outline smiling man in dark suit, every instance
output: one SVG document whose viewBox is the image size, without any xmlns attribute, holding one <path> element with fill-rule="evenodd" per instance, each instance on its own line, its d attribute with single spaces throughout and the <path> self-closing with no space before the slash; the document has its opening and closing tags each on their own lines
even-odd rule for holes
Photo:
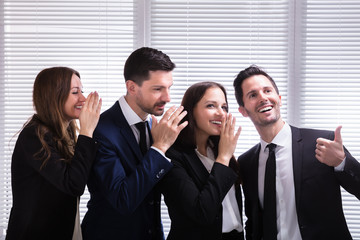
<svg viewBox="0 0 360 240">
<path fill-rule="evenodd" d="M 291 126 L 282 120 L 280 113 L 281 97 L 274 81 L 267 73 L 258 67 L 253 65 L 239 73 L 234 82 L 235 93 L 241 114 L 245 117 L 249 117 L 255 126 L 261 138 L 260 143 L 241 155 L 238 159 L 243 179 L 243 187 L 245 198 L 245 211 L 247 218 L 245 229 L 247 239 L 276 239 L 289 240 L 305 239 L 307 240 L 352 239 L 347 226 L 343 212 L 340 185 L 359 199 L 360 195 L 360 165 L 343 146 L 340 131 L 340 125 L 334 132 L 319 130 L 298 128 Z M 275 163 L 273 174 L 273 181 L 269 180 L 271 171 L 267 162 L 271 162 L 272 158 Z M 268 156 L 274 145 L 276 154 Z M 273 186 L 267 185 L 274 181 Z M 269 200 L 273 198 L 273 204 Z"/>
<path fill-rule="evenodd" d="M 110 109 L 102 113 L 97 127 L 94 133 L 94 138 L 101 144 L 88 183 L 88 187 L 91 197 L 88 203 L 88 211 L 85 216 L 82 225 L 84 239 L 126 239 L 137 240 L 164 239 L 160 217 L 160 194 L 155 186 L 172 167 L 170 160 L 165 157 L 165 153 L 175 140 L 182 129 L 186 126 L 187 122 L 178 124 L 186 114 L 182 107 L 176 108 L 171 106 L 159 122 L 153 115 L 158 116 L 163 114 L 166 103 L 170 101 L 169 90 L 173 83 L 172 74 L 175 65 L 165 53 L 152 48 L 143 47 L 133 52 L 126 61 L 124 71 L 127 91 L 126 95 L 121 97 Z M 137 128 L 138 123 L 143 125 L 142 131 Z M 143 138 L 144 148 L 140 146 Z"/>
</svg>

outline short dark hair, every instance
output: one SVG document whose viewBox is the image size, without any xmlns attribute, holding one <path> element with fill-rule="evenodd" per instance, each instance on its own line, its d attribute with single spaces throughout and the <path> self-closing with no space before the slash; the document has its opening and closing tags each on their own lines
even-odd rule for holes
<svg viewBox="0 0 360 240">
<path fill-rule="evenodd" d="M 259 67 L 255 65 L 251 65 L 251 66 L 239 72 L 233 83 L 233 84 L 235 91 L 235 96 L 239 106 L 244 106 L 243 97 L 243 93 L 242 84 L 244 80 L 255 75 L 262 75 L 268 78 L 279 95 L 279 91 L 277 86 L 275 82 L 264 70 Z"/>
<path fill-rule="evenodd" d="M 153 48 L 146 47 L 142 47 L 132 52 L 128 58 L 125 63 L 124 70 L 124 75 L 125 81 L 131 80 L 135 82 L 137 85 L 141 86 L 144 80 L 148 80 L 150 76 L 149 77 L 149 72 L 152 71 L 162 70 L 163 71 L 172 71 L 176 67 L 169 57 L 169 56 L 158 50 Z"/>
</svg>

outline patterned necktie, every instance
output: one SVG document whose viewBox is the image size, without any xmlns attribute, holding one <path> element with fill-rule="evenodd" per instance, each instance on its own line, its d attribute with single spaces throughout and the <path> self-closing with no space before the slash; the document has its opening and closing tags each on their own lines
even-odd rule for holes
<svg viewBox="0 0 360 240">
<path fill-rule="evenodd" d="M 269 153 L 268 158 L 266 164 L 265 174 L 264 191 L 264 199 L 263 222 L 263 229 L 264 233 L 263 240 L 277 240 L 277 224 L 276 201 L 276 163 L 275 152 L 276 144 L 271 144 L 266 145 L 269 149 Z"/>
</svg>

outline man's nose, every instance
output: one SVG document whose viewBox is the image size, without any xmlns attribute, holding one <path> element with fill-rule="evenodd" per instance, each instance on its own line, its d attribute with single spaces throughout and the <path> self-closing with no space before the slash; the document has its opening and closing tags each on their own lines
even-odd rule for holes
<svg viewBox="0 0 360 240">
<path fill-rule="evenodd" d="M 162 101 L 166 102 L 170 102 L 171 98 L 170 97 L 170 93 L 169 89 L 165 89 L 163 92 L 161 99 Z"/>
<path fill-rule="evenodd" d="M 263 92 L 260 92 L 259 94 L 259 98 L 262 103 L 263 101 L 268 99 L 267 95 Z"/>
</svg>

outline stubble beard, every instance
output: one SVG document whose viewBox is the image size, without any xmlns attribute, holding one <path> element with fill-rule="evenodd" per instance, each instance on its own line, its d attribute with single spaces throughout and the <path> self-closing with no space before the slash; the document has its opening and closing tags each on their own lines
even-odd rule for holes
<svg viewBox="0 0 360 240">
<path fill-rule="evenodd" d="M 269 126 L 275 124 L 278 120 L 279 122 L 280 116 L 280 112 L 276 112 L 274 117 L 270 119 L 266 119 L 264 120 L 260 118 L 255 118 L 251 112 L 246 109 L 245 109 L 249 117 L 255 126 L 262 127 L 264 127 Z"/>
<path fill-rule="evenodd" d="M 155 103 L 152 107 L 148 107 L 142 104 L 141 103 L 140 107 L 142 110 L 143 111 L 149 114 L 151 114 L 155 116 L 159 116 L 163 115 L 164 111 L 164 109 L 163 109 L 160 111 L 156 111 L 157 106 L 160 105 L 164 105 L 167 103 L 163 102 L 159 102 L 161 103 Z"/>
</svg>

